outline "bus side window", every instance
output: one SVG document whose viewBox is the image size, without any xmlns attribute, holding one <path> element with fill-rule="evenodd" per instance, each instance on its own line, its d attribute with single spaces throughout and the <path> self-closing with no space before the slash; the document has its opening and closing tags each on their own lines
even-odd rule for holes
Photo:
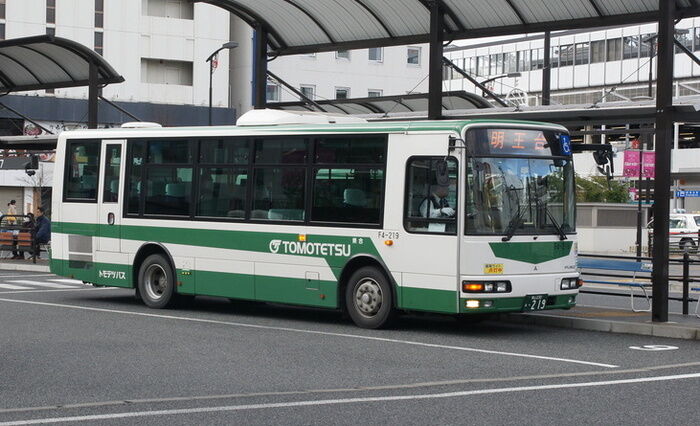
<svg viewBox="0 0 700 426">
<path fill-rule="evenodd" d="M 100 145 L 98 140 L 82 140 L 68 143 L 64 196 L 67 201 L 96 202 L 99 170 Z"/>
<path fill-rule="evenodd" d="M 458 180 L 456 159 L 448 158 L 446 162 L 442 157 L 414 157 L 407 163 L 407 188 L 404 225 L 407 231 L 450 234 L 456 233 L 457 192 Z M 448 170 L 442 170 L 446 164 Z"/>
</svg>

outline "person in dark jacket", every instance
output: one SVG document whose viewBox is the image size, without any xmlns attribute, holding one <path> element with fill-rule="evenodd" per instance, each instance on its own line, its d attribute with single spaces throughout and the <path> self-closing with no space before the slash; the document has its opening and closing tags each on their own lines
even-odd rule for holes
<svg viewBox="0 0 700 426">
<path fill-rule="evenodd" d="M 51 238 L 51 225 L 49 219 L 45 215 L 45 209 L 42 207 L 38 207 L 35 225 L 35 242 L 38 247 L 38 244 L 45 244 L 49 242 Z M 39 257 L 39 253 L 37 251 L 37 258 Z"/>
</svg>

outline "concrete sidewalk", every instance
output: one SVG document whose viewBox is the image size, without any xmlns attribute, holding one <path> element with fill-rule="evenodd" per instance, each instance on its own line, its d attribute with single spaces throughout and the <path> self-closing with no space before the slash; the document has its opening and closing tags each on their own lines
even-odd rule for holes
<svg viewBox="0 0 700 426">
<path fill-rule="evenodd" d="M 500 314 L 499 319 L 505 321 L 518 323 L 598 331 L 674 338 L 692 340 L 700 340 L 700 320 L 692 312 L 695 307 L 693 304 L 690 315 L 669 314 L 669 323 L 651 323 L 651 312 L 644 312 L 636 313 L 629 310 L 610 308 L 584 307 L 576 307 L 569 310 L 559 310 L 543 311 L 535 313 L 520 313 Z"/>
<path fill-rule="evenodd" d="M 42 258 L 38 259 L 35 265 L 31 259 L 21 259 L 1 258 L 0 261 L 0 270 L 16 271 L 39 272 L 50 272 L 49 263 L 48 258 Z"/>
</svg>

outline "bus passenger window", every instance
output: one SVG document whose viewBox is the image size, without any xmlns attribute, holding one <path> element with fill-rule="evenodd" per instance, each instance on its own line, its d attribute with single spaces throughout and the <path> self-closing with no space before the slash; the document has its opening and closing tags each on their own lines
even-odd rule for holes
<svg viewBox="0 0 700 426">
<path fill-rule="evenodd" d="M 99 141 L 95 140 L 84 141 L 69 142 L 66 169 L 64 196 L 67 201 L 73 200 L 78 201 L 97 201 L 97 192 L 99 169 L 100 146 Z"/>
<path fill-rule="evenodd" d="M 105 173 L 103 193 L 103 202 L 118 202 L 118 192 L 120 175 L 121 157 L 121 145 L 107 145 L 105 163 Z"/>
<path fill-rule="evenodd" d="M 456 234 L 457 190 L 458 185 L 457 164 L 456 159 L 450 158 L 445 162 L 444 157 L 412 158 L 407 165 L 407 190 L 405 224 L 406 230 L 410 232 L 422 232 L 452 234 Z"/>
<path fill-rule="evenodd" d="M 366 169 L 336 168 L 334 169 L 320 169 L 315 171 L 315 178 L 313 192 L 313 202 L 311 220 L 317 222 L 332 222 L 366 224 L 379 224 L 384 183 L 384 169 Z"/>
<path fill-rule="evenodd" d="M 253 209 L 251 213 L 251 219 L 258 219 L 274 221 L 304 221 L 304 203 L 305 169 L 297 167 L 284 168 L 256 168 L 253 195 Z"/>
</svg>

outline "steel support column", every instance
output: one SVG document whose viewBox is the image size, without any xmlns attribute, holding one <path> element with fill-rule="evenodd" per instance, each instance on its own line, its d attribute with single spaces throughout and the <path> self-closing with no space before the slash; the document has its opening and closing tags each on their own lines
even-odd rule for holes
<svg viewBox="0 0 700 426">
<path fill-rule="evenodd" d="M 674 55 L 674 27 L 675 1 L 669 0 L 659 0 L 659 8 L 657 73 L 656 137 L 655 141 L 656 167 L 654 187 L 654 194 L 653 261 L 652 283 L 653 289 L 652 312 L 652 322 L 668 322 L 669 250 L 669 229 L 671 170 L 671 150 L 673 139 L 673 116 L 672 112 Z"/>
<path fill-rule="evenodd" d="M 96 64 L 90 62 L 89 65 L 88 108 L 88 122 L 87 124 L 89 129 L 96 129 L 98 122 L 98 97 L 99 93 L 98 80 L 98 69 Z"/>
<path fill-rule="evenodd" d="M 255 29 L 254 46 L 253 87 L 254 95 L 254 100 L 253 104 L 256 109 L 262 109 L 266 107 L 266 96 L 268 64 L 267 56 L 268 36 L 267 31 L 259 24 Z"/>
<path fill-rule="evenodd" d="M 545 31 L 544 36 L 544 59 L 542 79 L 542 105 L 550 105 L 551 87 L 551 35 L 550 31 Z"/>
<path fill-rule="evenodd" d="M 442 0 L 432 0 L 431 5 L 430 15 L 429 76 L 428 99 L 429 103 L 428 110 L 428 119 L 439 119 L 442 115 L 442 83 L 443 51 L 444 11 L 441 6 Z"/>
</svg>

